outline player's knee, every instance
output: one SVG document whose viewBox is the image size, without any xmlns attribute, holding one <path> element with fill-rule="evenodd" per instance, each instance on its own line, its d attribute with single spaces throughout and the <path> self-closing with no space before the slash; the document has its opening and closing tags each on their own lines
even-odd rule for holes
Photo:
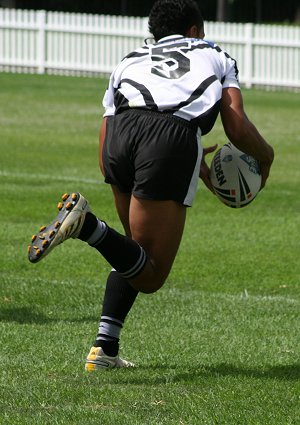
<svg viewBox="0 0 300 425">
<path fill-rule="evenodd" d="M 133 282 L 132 285 L 134 288 L 140 292 L 147 294 L 153 293 L 159 290 L 163 285 L 165 281 L 165 279 L 150 279 L 148 280 L 144 280 L 140 282 Z"/>
<path fill-rule="evenodd" d="M 145 285 L 144 284 L 140 291 L 141 292 L 147 294 L 153 293 L 159 290 L 163 285 L 163 283 L 158 283 L 160 284 Z"/>
<path fill-rule="evenodd" d="M 157 291 L 162 287 L 166 280 L 168 276 L 170 269 L 167 267 L 154 267 L 150 260 L 145 267 L 139 275 L 132 279 L 130 283 L 134 288 L 140 292 L 147 294 L 153 293 Z"/>
</svg>

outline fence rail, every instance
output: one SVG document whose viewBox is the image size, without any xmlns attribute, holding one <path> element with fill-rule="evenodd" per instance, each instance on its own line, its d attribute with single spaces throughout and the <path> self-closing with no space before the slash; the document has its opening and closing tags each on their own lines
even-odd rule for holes
<svg viewBox="0 0 300 425">
<path fill-rule="evenodd" d="M 67 75 L 109 74 L 117 63 L 129 52 L 140 46 L 149 35 L 146 18 L 110 16 L 24 10 L 8 9 L 0 9 L 0 71 L 41 73 L 53 73 Z M 300 89 L 300 28 L 291 26 L 226 23 L 205 22 L 205 30 L 207 38 L 216 42 L 237 60 L 240 71 L 240 82 L 247 87 L 255 85 L 281 87 Z"/>
</svg>

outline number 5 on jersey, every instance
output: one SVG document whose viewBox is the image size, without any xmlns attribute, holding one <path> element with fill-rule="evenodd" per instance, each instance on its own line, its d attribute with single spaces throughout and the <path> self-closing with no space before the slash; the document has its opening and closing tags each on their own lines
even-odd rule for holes
<svg viewBox="0 0 300 425">
<path fill-rule="evenodd" d="M 168 45 L 162 46 L 156 46 L 152 48 L 151 57 L 153 63 L 155 63 L 151 70 L 151 73 L 159 76 L 164 78 L 173 79 L 177 79 L 181 77 L 186 73 L 190 71 L 190 61 L 180 50 L 180 48 L 188 48 L 188 43 L 178 43 L 176 47 Z"/>
</svg>

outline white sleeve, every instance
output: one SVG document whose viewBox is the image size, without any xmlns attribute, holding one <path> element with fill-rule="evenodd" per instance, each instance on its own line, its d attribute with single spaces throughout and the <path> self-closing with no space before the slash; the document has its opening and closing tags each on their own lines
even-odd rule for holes
<svg viewBox="0 0 300 425">
<path fill-rule="evenodd" d="M 104 96 L 103 101 L 102 103 L 105 110 L 103 116 L 105 117 L 114 115 L 116 109 L 114 103 L 114 97 L 116 89 L 118 88 L 121 80 L 121 77 L 125 61 L 123 61 L 115 68 L 110 77 L 109 84 Z"/>
<path fill-rule="evenodd" d="M 114 98 L 111 92 L 108 87 L 105 93 L 102 104 L 103 104 L 104 110 L 103 118 L 104 117 L 111 116 L 115 114 Z"/>
<path fill-rule="evenodd" d="M 236 61 L 228 55 L 224 53 L 225 63 L 225 74 L 223 78 L 222 84 L 222 88 L 227 88 L 232 87 L 240 89 L 240 87 L 238 77 L 238 71 L 239 73 L 237 66 Z"/>
<path fill-rule="evenodd" d="M 115 92 L 118 88 L 119 87 L 122 76 L 123 71 L 126 67 L 128 62 L 127 63 L 126 58 L 124 58 L 117 66 L 112 73 L 110 77 L 109 84 L 104 96 L 103 101 L 102 103 L 105 110 L 103 117 L 115 115 L 114 114 L 116 109 L 114 104 L 114 100 Z"/>
<path fill-rule="evenodd" d="M 107 89 L 103 98 L 102 104 L 104 108 L 104 117 L 111 116 L 115 114 L 114 95 L 113 75 L 112 73 L 112 75 L 110 78 L 109 84 Z"/>
</svg>

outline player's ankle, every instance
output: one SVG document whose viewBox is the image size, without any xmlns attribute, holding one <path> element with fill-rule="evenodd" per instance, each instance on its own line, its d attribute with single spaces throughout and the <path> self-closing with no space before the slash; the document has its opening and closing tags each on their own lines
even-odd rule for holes
<svg viewBox="0 0 300 425">
<path fill-rule="evenodd" d="M 78 237 L 78 239 L 82 240 L 83 241 L 87 241 L 93 233 L 97 227 L 98 221 L 97 217 L 92 213 L 89 213 L 89 211 L 86 215 L 85 220 L 83 224 L 82 228 Z"/>
<path fill-rule="evenodd" d="M 99 340 L 95 341 L 94 346 L 97 347 L 101 347 L 106 356 L 114 357 L 118 355 L 119 349 L 119 340 L 117 339 L 113 341 L 111 341 Z"/>
</svg>

